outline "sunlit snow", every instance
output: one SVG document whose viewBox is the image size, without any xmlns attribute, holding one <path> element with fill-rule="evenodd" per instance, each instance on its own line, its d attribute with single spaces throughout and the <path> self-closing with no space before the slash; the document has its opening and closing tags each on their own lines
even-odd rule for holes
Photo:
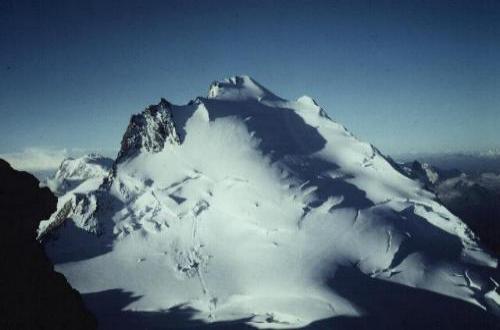
<svg viewBox="0 0 500 330">
<path fill-rule="evenodd" d="M 434 199 L 434 195 L 397 171 L 374 146 L 360 141 L 329 116 L 312 98 L 305 96 L 295 101 L 287 101 L 273 94 L 246 75 L 211 84 L 208 98 L 200 97 L 184 106 L 170 105 L 180 144 L 166 142 L 159 152 L 143 150 L 117 162 L 113 170 L 100 171 L 66 190 L 59 203 L 59 213 L 67 200 L 74 200 L 64 224 L 51 232 L 45 244 L 49 256 L 75 289 L 90 296 L 128 295 L 133 297 L 120 306 L 123 310 L 151 312 L 194 309 L 193 318 L 213 322 L 245 319 L 248 324 L 264 328 L 290 328 L 304 326 L 316 321 L 337 316 L 361 316 L 366 312 L 341 289 L 355 285 L 357 276 L 438 293 L 487 309 L 486 299 L 498 302 L 495 283 L 490 277 L 498 262 L 480 247 L 467 227 Z M 112 309 L 97 302 L 95 308 L 101 326 L 111 328 L 114 323 Z M 358 294 L 368 296 L 375 294 L 360 284 Z M 57 216 L 57 212 L 41 229 L 42 233 Z M 347 270 L 354 275 L 341 277 Z"/>
</svg>

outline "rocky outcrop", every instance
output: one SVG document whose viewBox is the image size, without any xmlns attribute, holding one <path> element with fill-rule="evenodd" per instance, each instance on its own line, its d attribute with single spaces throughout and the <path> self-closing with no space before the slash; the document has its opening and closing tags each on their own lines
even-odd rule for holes
<svg viewBox="0 0 500 330">
<path fill-rule="evenodd" d="M 462 172 L 458 170 L 446 170 L 415 160 L 414 162 L 401 164 L 400 168 L 402 173 L 408 176 L 413 179 L 420 181 L 424 186 L 430 190 L 434 190 L 432 188 L 442 182 L 448 179 L 460 176 Z"/>
<path fill-rule="evenodd" d="M 95 329 L 97 325 L 95 319 L 85 308 L 79 293 L 70 286 L 63 275 L 54 271 L 53 266 L 46 256 L 41 246 L 36 239 L 36 231 L 41 220 L 49 217 L 56 210 L 57 199 L 48 188 L 39 188 L 39 182 L 30 174 L 13 170 L 8 163 L 0 159 L 0 220 L 1 224 L 0 239 L 0 263 L 2 267 L 2 274 L 0 278 L 0 329 Z"/>
<path fill-rule="evenodd" d="M 119 162 L 131 155 L 141 150 L 152 152 L 157 152 L 161 151 L 166 143 L 176 144 L 180 144 L 180 140 L 176 130 L 172 114 L 171 105 L 169 102 L 162 98 L 159 104 L 150 106 L 140 113 L 132 116 L 129 124 L 121 142 L 121 148 L 116 161 Z"/>
</svg>

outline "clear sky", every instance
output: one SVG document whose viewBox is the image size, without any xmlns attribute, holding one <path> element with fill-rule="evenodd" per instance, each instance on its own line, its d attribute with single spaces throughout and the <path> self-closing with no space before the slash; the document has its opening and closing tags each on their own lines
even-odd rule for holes
<svg viewBox="0 0 500 330">
<path fill-rule="evenodd" d="M 185 1 L 40 1 L 0 0 L 0 153 L 11 153 L 34 147 L 56 149 L 117 150 L 130 116 L 163 97 L 181 105 L 199 95 L 205 95 L 211 81 L 237 74 L 247 74 L 282 97 L 294 99 L 304 94 L 312 96 L 337 120 L 359 137 L 374 144 L 385 153 L 460 151 L 482 150 L 500 147 L 500 1 L 490 1 Z"/>
</svg>

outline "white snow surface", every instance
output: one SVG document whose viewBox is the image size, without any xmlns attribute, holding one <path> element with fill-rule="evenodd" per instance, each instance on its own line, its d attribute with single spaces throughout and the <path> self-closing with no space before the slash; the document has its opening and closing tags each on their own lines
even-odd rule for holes
<svg viewBox="0 0 500 330">
<path fill-rule="evenodd" d="M 338 292 L 343 283 L 335 278 L 339 269 L 348 268 L 369 278 L 446 295 L 486 309 L 485 294 L 497 302 L 487 270 L 497 267 L 497 261 L 481 248 L 465 224 L 434 200 L 434 196 L 415 182 L 396 171 L 372 145 L 359 141 L 342 126 L 329 118 L 311 97 L 288 101 L 276 96 L 246 75 L 211 84 L 208 98 L 199 97 L 188 105 L 171 107 L 174 120 L 181 144 L 166 144 L 160 152 L 141 152 L 118 163 L 116 170 L 107 184 L 102 183 L 108 171 L 89 178 L 60 197 L 59 208 L 76 195 L 86 197 L 93 212 L 73 209 L 73 213 L 45 244 L 47 253 L 74 288 L 87 295 L 120 291 L 134 296 L 121 307 L 127 311 L 167 311 L 178 306 L 195 310 L 193 318 L 209 322 L 245 319 L 249 325 L 262 328 L 298 328 L 319 320 L 339 316 L 361 316 L 365 312 L 347 295 Z M 111 316 L 97 313 L 104 328 Z"/>
<path fill-rule="evenodd" d="M 112 159 L 94 153 L 77 158 L 67 158 L 62 161 L 54 176 L 46 180 L 46 185 L 59 196 L 73 190 L 83 183 L 88 180 L 97 178 L 101 179 L 109 174 L 113 161 Z"/>
<path fill-rule="evenodd" d="M 40 222 L 38 230 L 39 239 L 50 231 L 52 226 L 57 225 L 58 222 L 71 218 L 70 222 L 77 223 L 78 228 L 83 229 L 88 232 L 97 232 L 98 226 L 95 221 L 90 221 L 97 206 L 97 200 L 93 193 L 102 185 L 104 179 L 109 176 L 112 168 L 113 160 L 109 158 L 96 154 L 91 154 L 76 158 L 68 158 L 63 161 L 54 175 L 46 180 L 46 184 L 58 197 L 57 211 L 48 219 Z"/>
</svg>

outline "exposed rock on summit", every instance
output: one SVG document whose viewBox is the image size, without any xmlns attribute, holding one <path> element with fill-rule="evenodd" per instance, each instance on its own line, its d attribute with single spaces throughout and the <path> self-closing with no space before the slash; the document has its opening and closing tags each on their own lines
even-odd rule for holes
<svg viewBox="0 0 500 330">
<path fill-rule="evenodd" d="M 117 158 L 117 162 L 121 161 L 125 158 L 141 150 L 152 152 L 157 152 L 161 151 L 166 143 L 175 144 L 179 144 L 180 140 L 178 135 L 176 129 L 172 114 L 171 105 L 169 102 L 162 98 L 159 104 L 149 106 L 142 112 L 131 117 L 130 122 L 124 135 L 121 144 L 121 148 Z"/>
</svg>

